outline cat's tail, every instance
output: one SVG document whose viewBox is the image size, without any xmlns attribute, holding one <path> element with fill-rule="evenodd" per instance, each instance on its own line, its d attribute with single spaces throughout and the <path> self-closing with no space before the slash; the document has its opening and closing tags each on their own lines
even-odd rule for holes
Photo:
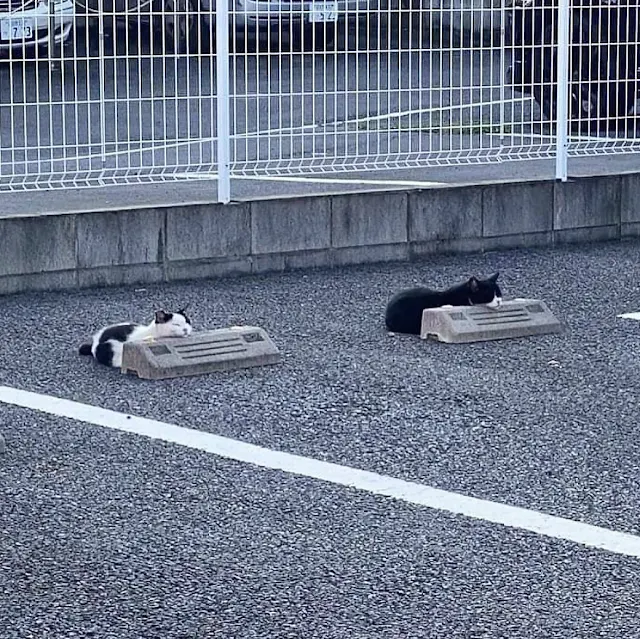
<svg viewBox="0 0 640 639">
<path fill-rule="evenodd" d="M 88 343 L 84 343 L 86 344 L 82 344 L 79 348 L 79 354 L 85 356 L 91 355 L 92 353 L 92 344 Z"/>
</svg>

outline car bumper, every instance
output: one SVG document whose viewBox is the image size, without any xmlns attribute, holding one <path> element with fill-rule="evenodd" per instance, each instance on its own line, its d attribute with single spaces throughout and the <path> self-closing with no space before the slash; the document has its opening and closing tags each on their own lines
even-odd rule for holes
<svg viewBox="0 0 640 639">
<path fill-rule="evenodd" d="M 235 0 L 232 20 L 236 26 L 251 25 L 266 26 L 270 25 L 276 27 L 282 24 L 306 22 L 310 22 L 314 5 L 335 5 L 338 20 L 348 19 L 360 15 L 364 17 L 366 11 L 371 11 L 375 10 L 370 0 L 349 0 L 310 2 L 272 2 L 257 0 Z M 326 20 L 330 22 L 335 20 Z"/>
<path fill-rule="evenodd" d="M 70 34 L 74 21 L 74 1 L 70 0 L 55 1 L 52 7 L 45 0 L 41 0 L 34 7 L 8 13 L 0 13 L 0 56 L 5 57 L 27 51 L 41 46 L 46 47 L 51 43 L 50 30 L 53 22 L 53 40 L 56 45 L 65 41 Z"/>
</svg>

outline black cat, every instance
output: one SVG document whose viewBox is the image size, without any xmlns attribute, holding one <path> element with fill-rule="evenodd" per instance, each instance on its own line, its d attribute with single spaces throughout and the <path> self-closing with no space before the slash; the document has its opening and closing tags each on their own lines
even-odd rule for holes
<svg viewBox="0 0 640 639">
<path fill-rule="evenodd" d="M 502 302 L 502 294 L 497 282 L 500 273 L 496 273 L 484 280 L 473 277 L 463 283 L 443 291 L 437 291 L 422 287 L 411 288 L 399 292 L 388 303 L 385 315 L 386 326 L 389 331 L 419 335 L 421 330 L 422 316 L 424 309 L 440 307 L 449 305 L 458 306 L 485 305 L 492 308 L 498 308 Z"/>
</svg>

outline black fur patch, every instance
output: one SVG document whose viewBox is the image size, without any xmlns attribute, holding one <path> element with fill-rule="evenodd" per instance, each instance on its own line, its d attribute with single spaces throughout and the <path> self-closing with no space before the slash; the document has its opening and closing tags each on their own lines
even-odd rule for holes
<svg viewBox="0 0 640 639">
<path fill-rule="evenodd" d="M 92 354 L 92 344 L 88 343 L 85 343 L 80 346 L 79 350 L 79 354 L 84 356 L 88 356 Z"/>
<path fill-rule="evenodd" d="M 126 324 L 121 324 L 112 326 L 105 329 L 100 336 L 99 343 L 103 343 L 112 340 L 118 341 L 124 343 L 131 334 L 136 328 L 135 324 L 128 323 Z"/>
</svg>

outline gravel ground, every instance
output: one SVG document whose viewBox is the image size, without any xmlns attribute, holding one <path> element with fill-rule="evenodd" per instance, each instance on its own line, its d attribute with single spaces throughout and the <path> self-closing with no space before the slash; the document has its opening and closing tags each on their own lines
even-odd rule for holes
<svg viewBox="0 0 640 639">
<path fill-rule="evenodd" d="M 3 639 L 61 639 L 94 637 L 108 639 L 312 639 L 445 638 L 638 637 L 636 603 L 640 594 L 640 566 L 638 561 L 448 515 L 280 473 L 256 469 L 164 443 L 40 415 L 21 409 L 3 409 L 1 415 L 9 427 L 10 450 L 0 466 L 0 485 L 5 506 L 0 524 L 0 591 Z"/>
<path fill-rule="evenodd" d="M 617 313 L 640 309 L 638 242 L 433 258 L 410 265 L 381 265 L 159 286 L 3 297 L 0 383 L 154 418 L 247 441 L 639 534 L 639 446 L 636 438 L 640 325 L 615 318 Z M 0 487 L 10 505 L 0 531 L 17 545 L 5 550 L 0 587 L 11 621 L 25 620 L 10 637 L 283 637 L 640 637 L 633 609 L 638 594 L 637 562 L 275 473 L 255 470 L 205 455 L 0 406 L 0 430 L 6 436 L 8 453 L 0 458 Z M 145 320 L 157 306 L 175 307 L 191 301 L 196 329 L 247 322 L 264 326 L 284 352 L 284 364 L 275 367 L 159 382 L 124 377 L 76 355 L 77 345 L 98 326 L 127 318 Z M 426 343 L 412 337 L 388 337 L 381 324 L 385 303 L 394 290 L 418 282 L 439 286 L 500 269 L 504 295 L 543 298 L 567 327 L 562 335 L 461 346 Z"/>
</svg>

